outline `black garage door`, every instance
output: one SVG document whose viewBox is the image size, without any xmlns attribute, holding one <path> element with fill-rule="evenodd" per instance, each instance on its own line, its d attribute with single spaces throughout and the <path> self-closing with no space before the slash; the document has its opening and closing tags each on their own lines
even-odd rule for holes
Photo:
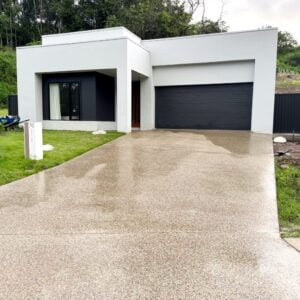
<svg viewBox="0 0 300 300">
<path fill-rule="evenodd" d="M 156 128 L 207 129 L 250 130 L 251 126 L 252 95 L 253 91 L 253 83 L 241 83 L 239 84 L 196 85 L 190 86 L 178 86 L 156 87 Z"/>
</svg>

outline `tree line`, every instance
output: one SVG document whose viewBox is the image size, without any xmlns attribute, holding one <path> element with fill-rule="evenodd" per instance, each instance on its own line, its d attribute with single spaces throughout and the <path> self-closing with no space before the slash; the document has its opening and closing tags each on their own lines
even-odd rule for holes
<svg viewBox="0 0 300 300">
<path fill-rule="evenodd" d="M 144 39 L 178 36 L 226 31 L 226 25 L 222 19 L 223 5 L 220 9 L 220 19 L 212 21 L 206 17 L 206 4 L 205 0 L 189 0 L 185 1 L 175 0 L 0 0 L 0 46 L 14 47 L 34 42 L 40 40 L 41 35 L 83 30 L 96 29 L 123 25 Z M 192 22 L 193 16 L 198 9 L 202 9 L 201 13 L 202 17 L 199 22 Z M 223 0 L 219 1 L 223 4 Z"/>
</svg>

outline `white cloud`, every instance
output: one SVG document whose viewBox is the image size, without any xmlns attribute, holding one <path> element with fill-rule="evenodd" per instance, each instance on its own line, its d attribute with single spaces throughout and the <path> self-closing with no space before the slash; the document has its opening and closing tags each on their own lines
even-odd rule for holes
<svg viewBox="0 0 300 300">
<path fill-rule="evenodd" d="M 225 8 L 224 19 L 229 26 L 231 31 L 254 29 L 267 25 L 280 28 L 279 30 L 291 32 L 300 44 L 300 0 L 224 0 L 228 2 Z M 216 19 L 220 15 L 221 0 L 207 0 L 207 15 L 209 18 Z M 195 16 L 195 21 L 200 18 L 201 13 L 199 10 Z"/>
</svg>

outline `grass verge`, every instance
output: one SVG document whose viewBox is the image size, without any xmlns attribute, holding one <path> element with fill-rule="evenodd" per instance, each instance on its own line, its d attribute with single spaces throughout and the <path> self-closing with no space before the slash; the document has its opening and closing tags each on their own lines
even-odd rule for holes
<svg viewBox="0 0 300 300">
<path fill-rule="evenodd" d="M 277 163 L 276 168 L 276 174 L 277 190 L 278 204 L 279 222 L 280 224 L 282 237 L 300 237 L 300 169 L 295 166 L 291 165 L 287 168 L 281 168 Z"/>
<path fill-rule="evenodd" d="M 44 152 L 44 159 L 39 161 L 27 160 L 24 159 L 23 140 L 23 131 L 11 131 L 0 134 L 0 185 L 2 185 L 52 167 L 60 164 L 96 147 L 111 141 L 119 137 L 124 134 L 113 131 L 109 131 L 106 135 L 93 135 L 89 132 L 75 131 L 61 131 L 43 130 L 43 144 L 50 144 L 54 146 L 54 150 L 48 152 Z"/>
<path fill-rule="evenodd" d="M 8 114 L 8 110 L 5 108 L 0 108 L 0 117 L 3 116 L 7 115 Z"/>
</svg>

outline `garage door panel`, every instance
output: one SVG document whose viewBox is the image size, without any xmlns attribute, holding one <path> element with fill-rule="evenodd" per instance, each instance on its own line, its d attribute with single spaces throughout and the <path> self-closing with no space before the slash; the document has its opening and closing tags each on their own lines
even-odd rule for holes
<svg viewBox="0 0 300 300">
<path fill-rule="evenodd" d="M 253 87 L 253 83 L 243 83 L 239 84 L 207 85 L 188 86 L 156 87 L 156 128 L 176 128 L 199 129 L 213 129 L 250 130 L 251 126 L 252 95 Z"/>
</svg>

